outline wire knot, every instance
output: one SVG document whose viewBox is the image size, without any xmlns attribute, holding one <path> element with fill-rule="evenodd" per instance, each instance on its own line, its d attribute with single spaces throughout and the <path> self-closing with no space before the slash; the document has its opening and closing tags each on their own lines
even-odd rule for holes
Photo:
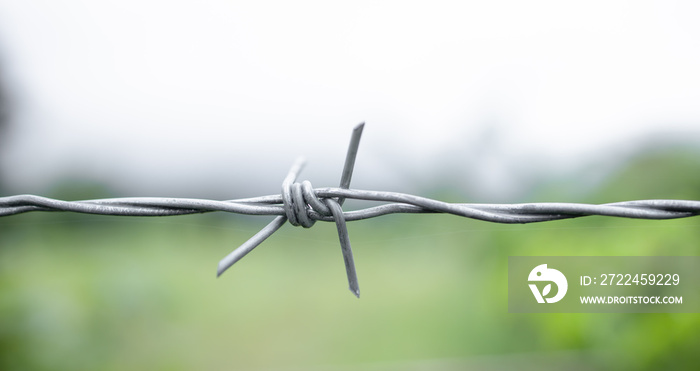
<svg viewBox="0 0 700 371">
<path fill-rule="evenodd" d="M 315 224 L 316 220 L 311 216 L 311 212 L 314 211 L 324 216 L 333 216 L 332 212 L 327 203 L 336 201 L 331 199 L 322 199 L 318 198 L 310 182 L 307 180 L 301 183 L 295 182 L 294 183 L 286 181 L 282 183 L 282 198 L 284 211 L 289 223 L 295 226 L 301 226 L 305 228 L 309 228 Z"/>
<path fill-rule="evenodd" d="M 286 221 L 295 226 L 312 227 L 318 219 L 330 217 L 336 224 L 350 289 L 353 294 L 359 298 L 360 292 L 344 214 L 341 207 L 344 197 L 335 198 L 331 197 L 319 198 L 309 181 L 295 182 L 306 161 L 301 157 L 295 162 L 282 183 L 281 195 L 284 214 L 277 217 L 259 232 L 220 261 L 217 271 L 217 275 L 221 275 L 224 271 L 252 250 L 283 225 Z M 340 189 L 348 189 L 351 179 L 360 138 L 365 123 L 360 123 L 353 131 L 340 182 Z"/>
</svg>

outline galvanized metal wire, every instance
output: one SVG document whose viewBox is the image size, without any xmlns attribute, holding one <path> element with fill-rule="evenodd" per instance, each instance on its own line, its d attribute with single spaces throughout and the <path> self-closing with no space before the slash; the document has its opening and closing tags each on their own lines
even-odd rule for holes
<svg viewBox="0 0 700 371">
<path fill-rule="evenodd" d="M 301 184 L 301 194 L 295 194 L 302 202 L 303 213 L 294 214 L 297 218 L 312 221 L 335 221 L 333 216 L 321 211 L 324 199 L 340 198 L 386 202 L 390 203 L 342 213 L 346 221 L 356 221 L 396 213 L 445 213 L 490 222 L 511 224 L 541 222 L 594 215 L 642 219 L 668 219 L 692 217 L 700 214 L 700 201 L 663 199 L 628 201 L 603 204 L 557 203 L 485 204 L 473 203 L 450 203 L 418 196 L 396 192 L 333 188 L 312 188 L 310 182 L 306 181 Z M 280 195 L 273 195 L 224 201 L 184 198 L 156 198 L 150 197 L 101 199 L 73 201 L 64 201 L 33 195 L 0 196 L 0 217 L 35 211 L 64 211 L 90 214 L 132 216 L 169 216 L 213 212 L 218 211 L 249 215 L 286 216 L 286 211 Z"/>
<path fill-rule="evenodd" d="M 332 222 L 336 223 L 351 291 L 359 298 L 359 287 L 345 222 L 367 219 L 395 213 L 443 213 L 495 223 L 533 223 L 595 215 L 604 216 L 643 219 L 669 219 L 692 217 L 700 214 L 700 201 L 663 199 L 628 201 L 602 204 L 556 203 L 487 204 L 473 203 L 450 203 L 409 194 L 395 192 L 349 189 L 363 123 L 354 129 L 339 188 L 314 188 L 309 181 L 295 182 L 305 163 L 303 157 L 297 160 L 282 183 L 282 194 L 221 201 L 203 199 L 142 197 L 65 201 L 33 195 L 20 195 L 0 197 L 0 217 L 36 211 L 63 211 L 92 214 L 130 216 L 169 216 L 213 212 L 225 212 L 249 215 L 262 215 L 277 216 L 272 222 L 221 261 L 217 271 L 218 276 L 265 240 L 288 221 L 293 225 L 309 228 L 317 221 Z M 341 207 L 345 199 L 376 201 L 383 204 L 353 211 L 343 211 Z"/>
</svg>

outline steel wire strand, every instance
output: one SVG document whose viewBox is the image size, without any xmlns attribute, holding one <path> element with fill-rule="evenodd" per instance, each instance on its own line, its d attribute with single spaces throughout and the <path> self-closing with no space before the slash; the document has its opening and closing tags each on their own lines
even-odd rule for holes
<svg viewBox="0 0 700 371">
<path fill-rule="evenodd" d="M 348 222 L 397 213 L 446 213 L 495 223 L 529 223 L 592 215 L 645 219 L 669 219 L 695 216 L 700 214 L 700 201 L 682 200 L 641 200 L 599 204 L 567 203 L 478 204 L 462 203 L 450 203 L 404 193 L 334 188 L 320 188 L 313 191 L 318 200 L 342 197 L 346 199 L 387 202 L 391 203 L 350 211 L 344 211 L 343 215 Z M 0 217 L 34 211 L 62 211 L 106 215 L 137 216 L 165 216 L 212 212 L 217 211 L 249 215 L 267 215 L 272 216 L 285 215 L 282 197 L 278 195 L 223 201 L 187 198 L 175 198 L 139 197 L 67 201 L 32 195 L 0 196 Z M 334 221 L 333 217 L 306 205 L 308 216 L 311 220 Z"/>
<path fill-rule="evenodd" d="M 13 215 L 33 211 L 66 211 L 91 214 L 128 216 L 167 216 L 220 211 L 250 215 L 279 215 L 283 214 L 283 208 L 279 206 L 199 199 L 185 198 L 158 198 L 154 197 L 134 198 L 122 198 L 70 201 L 59 200 L 33 195 L 18 195 L 0 198 L 0 216 Z"/>
</svg>

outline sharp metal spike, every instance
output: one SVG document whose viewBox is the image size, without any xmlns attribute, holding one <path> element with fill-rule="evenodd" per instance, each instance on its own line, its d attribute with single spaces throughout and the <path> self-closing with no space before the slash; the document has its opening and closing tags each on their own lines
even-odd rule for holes
<svg viewBox="0 0 700 371">
<path fill-rule="evenodd" d="M 360 297 L 360 290 L 352 251 L 346 224 L 342 209 L 338 202 L 333 199 L 326 199 L 325 202 L 330 209 L 335 220 L 342 251 L 350 291 L 358 298 Z"/>
<path fill-rule="evenodd" d="M 277 216 L 276 218 L 248 240 L 225 257 L 218 263 L 217 272 L 217 277 L 221 276 L 225 271 L 259 245 L 266 239 L 279 229 L 287 220 L 287 216 Z M 293 164 L 283 182 L 283 184 L 290 184 L 294 182 L 303 168 L 306 162 L 305 157 L 299 157 Z"/>
<path fill-rule="evenodd" d="M 348 234 L 345 220 L 341 206 L 345 199 L 341 197 L 336 201 L 328 199 L 326 203 L 330 208 L 336 222 L 339 237 L 349 285 L 349 288 L 358 299 L 360 295 L 359 284 Z M 361 137 L 364 126 L 364 121 L 353 129 L 340 182 L 340 188 L 348 189 L 350 184 Z"/>
<path fill-rule="evenodd" d="M 277 216 L 272 222 L 267 225 L 256 234 L 221 260 L 218 264 L 217 271 L 217 277 L 221 276 L 225 271 L 259 245 L 266 239 L 279 229 L 287 220 L 286 216 Z"/>
</svg>

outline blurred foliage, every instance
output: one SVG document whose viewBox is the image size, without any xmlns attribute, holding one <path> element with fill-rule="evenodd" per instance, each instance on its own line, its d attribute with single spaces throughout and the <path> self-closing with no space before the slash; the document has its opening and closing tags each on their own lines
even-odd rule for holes
<svg viewBox="0 0 700 371">
<path fill-rule="evenodd" d="M 700 155 L 700 150 L 695 146 L 684 145 L 671 147 L 663 146 L 653 146 L 635 155 L 631 161 L 609 178 L 608 182 L 591 197 L 591 202 L 610 202 L 634 199 L 700 199 L 700 173 L 698 166 Z"/>
<path fill-rule="evenodd" d="M 507 256 L 520 255 L 699 255 L 700 222 L 697 218 L 657 221 L 591 217 L 528 225 L 501 225 L 442 215 L 396 215 L 349 224 L 363 297 L 358 301 L 348 290 L 335 228 L 332 223 L 317 223 L 311 231 L 286 226 L 219 279 L 214 278 L 217 260 L 258 231 L 269 219 L 215 214 L 162 218 L 126 218 L 37 212 L 0 219 L 4 227 L 0 243 L 0 370 L 124 370 L 317 369 L 330 370 L 595 369 L 695 369 L 700 361 L 700 314 L 507 314 Z M 700 157 L 691 150 L 661 149 L 642 152 L 581 200 L 560 201 L 605 202 L 645 198 L 700 198 Z M 83 185 L 56 192 L 68 198 L 105 197 L 104 190 Z"/>
</svg>

